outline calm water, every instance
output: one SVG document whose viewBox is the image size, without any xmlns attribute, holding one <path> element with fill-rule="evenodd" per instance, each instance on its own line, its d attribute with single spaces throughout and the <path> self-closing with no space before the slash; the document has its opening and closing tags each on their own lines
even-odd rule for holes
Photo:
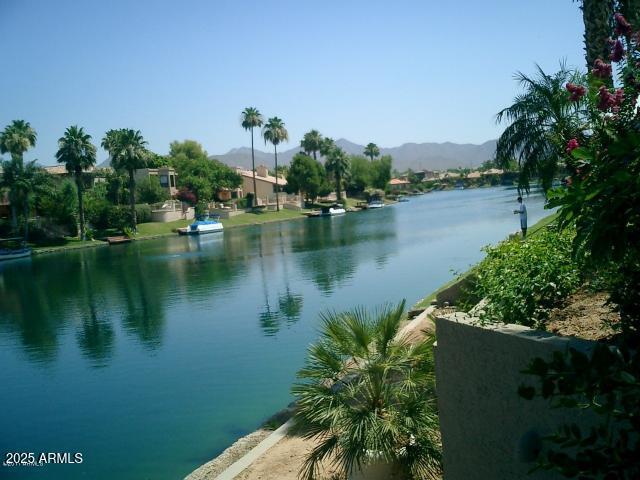
<svg viewBox="0 0 640 480">
<path fill-rule="evenodd" d="M 333 218 L 318 218 L 231 230 L 223 234 L 199 238 L 176 237 L 37 257 L 0 266 L 0 454 L 10 451 L 39 452 L 83 452 L 82 465 L 0 468 L 1 478 L 177 479 L 208 460 L 290 401 L 289 389 L 308 345 L 316 336 L 318 313 L 329 308 L 342 309 L 361 304 L 371 305 L 406 298 L 409 306 L 481 258 L 481 246 L 498 241 L 519 228 L 514 191 L 501 188 L 431 193 L 391 207 Z M 527 199 L 530 225 L 545 215 L 540 196 Z"/>
</svg>

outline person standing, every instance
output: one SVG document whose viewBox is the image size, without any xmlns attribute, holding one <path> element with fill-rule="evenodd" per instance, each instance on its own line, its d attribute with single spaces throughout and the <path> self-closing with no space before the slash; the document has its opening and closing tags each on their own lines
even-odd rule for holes
<svg viewBox="0 0 640 480">
<path fill-rule="evenodd" d="M 522 239 L 526 238 L 527 228 L 527 212 L 526 207 L 521 196 L 516 199 L 519 204 L 519 208 L 513 211 L 514 214 L 519 214 L 522 233 Z"/>
</svg>

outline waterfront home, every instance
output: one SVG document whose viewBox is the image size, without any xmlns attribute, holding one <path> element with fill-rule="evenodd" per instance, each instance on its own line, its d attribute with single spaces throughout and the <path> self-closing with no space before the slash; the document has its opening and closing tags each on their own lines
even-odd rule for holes
<svg viewBox="0 0 640 480">
<path fill-rule="evenodd" d="M 469 173 L 466 178 L 471 179 L 479 179 L 483 176 L 482 175 L 479 171 L 473 171 Z"/>
<path fill-rule="evenodd" d="M 389 190 L 393 192 L 404 191 L 408 189 L 410 185 L 410 183 L 408 180 L 400 178 L 393 178 L 388 182 Z"/>
<path fill-rule="evenodd" d="M 165 167 L 153 168 L 149 168 L 137 169 L 134 174 L 136 182 L 139 182 L 148 178 L 155 177 L 159 178 L 160 186 L 168 191 L 171 197 L 173 197 L 177 194 L 178 190 L 176 186 L 177 184 L 177 174 L 173 167 L 163 166 Z"/>
<path fill-rule="evenodd" d="M 256 168 L 256 173 L 255 177 L 256 183 L 256 196 L 258 200 L 258 204 L 265 205 L 271 202 L 276 192 L 276 177 L 269 174 L 267 166 L 261 165 Z M 242 177 L 242 185 L 238 190 L 238 197 L 242 198 L 250 193 L 254 194 L 253 179 L 253 171 L 237 167 L 236 172 Z M 287 184 L 286 178 L 278 176 L 277 183 L 280 191 Z"/>
</svg>

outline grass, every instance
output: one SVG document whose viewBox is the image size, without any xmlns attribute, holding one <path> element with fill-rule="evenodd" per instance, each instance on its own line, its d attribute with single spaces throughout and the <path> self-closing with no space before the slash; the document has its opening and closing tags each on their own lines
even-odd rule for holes
<svg viewBox="0 0 640 480">
<path fill-rule="evenodd" d="M 75 238 L 65 237 L 61 243 L 56 245 L 42 246 L 33 246 L 33 252 L 35 253 L 54 252 L 60 250 L 69 250 L 104 245 L 108 244 L 106 242 L 99 240 L 82 240 Z"/>
<path fill-rule="evenodd" d="M 282 209 L 280 212 L 270 211 L 252 213 L 247 213 L 227 219 L 222 219 L 221 222 L 225 228 L 232 228 L 247 225 L 251 225 L 288 220 L 296 218 L 304 218 L 304 214 L 300 211 Z M 160 223 L 155 222 L 138 224 L 138 239 L 155 236 L 173 234 L 176 229 L 184 227 L 192 223 L 192 220 L 179 220 L 174 222 Z"/>
</svg>

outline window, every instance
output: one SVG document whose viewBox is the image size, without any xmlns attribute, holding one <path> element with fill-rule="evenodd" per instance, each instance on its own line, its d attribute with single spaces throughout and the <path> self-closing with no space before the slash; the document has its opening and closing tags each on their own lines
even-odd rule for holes
<svg viewBox="0 0 640 480">
<path fill-rule="evenodd" d="M 169 180 L 168 175 L 159 175 L 160 185 L 165 188 L 168 188 L 169 186 Z"/>
<path fill-rule="evenodd" d="M 175 179 L 175 175 L 170 175 L 170 181 L 171 187 L 175 187 L 176 186 Z"/>
</svg>

